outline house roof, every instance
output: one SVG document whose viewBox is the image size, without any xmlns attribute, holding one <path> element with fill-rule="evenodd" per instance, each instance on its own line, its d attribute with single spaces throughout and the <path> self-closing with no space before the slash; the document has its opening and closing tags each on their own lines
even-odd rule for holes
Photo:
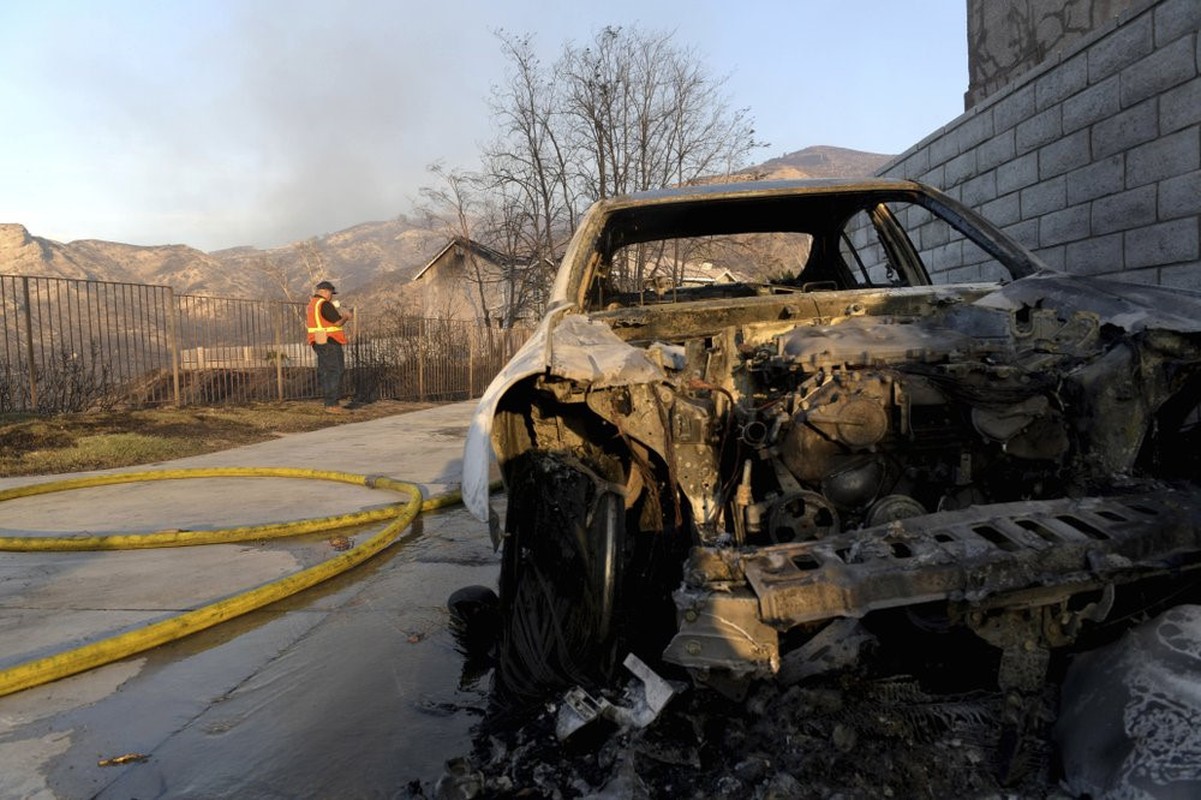
<svg viewBox="0 0 1201 800">
<path fill-rule="evenodd" d="M 703 285 L 727 282 L 741 282 L 748 279 L 728 268 L 718 267 L 708 262 L 693 262 L 689 261 L 674 266 L 666 263 L 660 264 L 654 267 L 648 276 L 647 281 L 653 282 L 657 279 L 678 280 L 680 285 Z"/>
<path fill-rule="evenodd" d="M 467 237 L 459 236 L 454 236 L 410 279 L 413 281 L 417 281 L 440 260 L 452 250 L 458 248 L 469 250 L 479 256 L 499 265 L 514 264 L 514 259 L 492 248 Z"/>
</svg>

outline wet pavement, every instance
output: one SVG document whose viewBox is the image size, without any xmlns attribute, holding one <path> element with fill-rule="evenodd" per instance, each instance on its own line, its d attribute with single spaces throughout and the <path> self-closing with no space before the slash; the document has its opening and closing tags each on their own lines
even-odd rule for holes
<svg viewBox="0 0 1201 800">
<path fill-rule="evenodd" d="M 499 562 L 484 526 L 458 507 L 419 518 L 412 538 L 392 546 L 367 563 L 309 591 L 133 658 L 0 698 L 0 797 L 393 797 L 420 787 L 430 795 L 446 759 L 470 750 L 470 729 L 483 713 L 489 678 L 468 673 L 449 626 L 446 599 L 452 591 L 468 584 L 495 585 Z M 0 668 L 244 590 L 337 554 L 323 536 L 314 535 L 290 540 L 110 553 L 0 554 Z M 245 524 L 356 511 L 394 498 L 355 486 L 320 482 L 256 478 L 157 482 L 82 490 L 0 503 L 0 536 L 83 530 L 95 533 Z M 413 480 L 433 494 L 456 485 L 463 439 L 473 404 L 462 403 L 305 434 L 162 465 L 173 467 L 226 466 L 313 466 Z M 99 764 L 124 755 L 138 756 L 114 767 Z M 0 480 L 0 489 L 38 480 Z"/>
</svg>

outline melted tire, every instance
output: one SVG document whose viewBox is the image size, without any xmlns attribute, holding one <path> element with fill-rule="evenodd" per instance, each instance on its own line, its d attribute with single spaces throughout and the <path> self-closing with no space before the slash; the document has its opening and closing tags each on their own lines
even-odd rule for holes
<svg viewBox="0 0 1201 800">
<path fill-rule="evenodd" d="M 616 622 L 625 538 L 624 502 L 593 470 L 571 455 L 533 451 L 523 456 L 510 472 L 507 535 L 504 542 L 500 587 L 501 622 L 496 677 L 498 696 L 508 704 L 524 705 L 575 684 L 595 688 L 612 676 L 619 648 Z"/>
</svg>

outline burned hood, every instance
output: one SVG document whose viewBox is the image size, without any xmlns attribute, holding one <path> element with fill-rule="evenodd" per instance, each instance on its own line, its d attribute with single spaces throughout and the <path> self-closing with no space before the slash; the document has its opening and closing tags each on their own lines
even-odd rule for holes
<svg viewBox="0 0 1201 800">
<path fill-rule="evenodd" d="M 648 357 L 645 351 L 632 347 L 620 339 L 607 324 L 578 314 L 564 316 L 550 331 L 547 370 L 550 375 L 597 387 L 656 382 L 665 378 L 663 370 Z"/>
<path fill-rule="evenodd" d="M 1147 330 L 1167 330 L 1185 333 L 1201 333 L 1201 293 L 1186 290 L 1128 283 L 1102 278 L 1082 278 L 1048 271 L 1015 281 L 976 301 L 977 306 L 1016 312 L 1025 309 L 1054 309 L 1064 314 L 1076 311 L 1085 311 L 1097 315 L 1101 324 L 1116 326 L 1130 333 L 1137 333 Z"/>
</svg>

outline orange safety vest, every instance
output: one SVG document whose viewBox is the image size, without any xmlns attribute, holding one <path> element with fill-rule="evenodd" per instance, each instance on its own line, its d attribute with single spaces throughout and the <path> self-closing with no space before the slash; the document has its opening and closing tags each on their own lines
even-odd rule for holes
<svg viewBox="0 0 1201 800">
<path fill-rule="evenodd" d="M 315 334 L 322 330 L 326 332 L 328 339 L 343 344 L 347 344 L 347 338 L 340 324 L 330 323 L 321 316 L 321 304 L 328 302 L 325 298 L 315 295 L 310 300 L 306 310 L 307 340 L 311 345 L 315 340 Z"/>
</svg>

